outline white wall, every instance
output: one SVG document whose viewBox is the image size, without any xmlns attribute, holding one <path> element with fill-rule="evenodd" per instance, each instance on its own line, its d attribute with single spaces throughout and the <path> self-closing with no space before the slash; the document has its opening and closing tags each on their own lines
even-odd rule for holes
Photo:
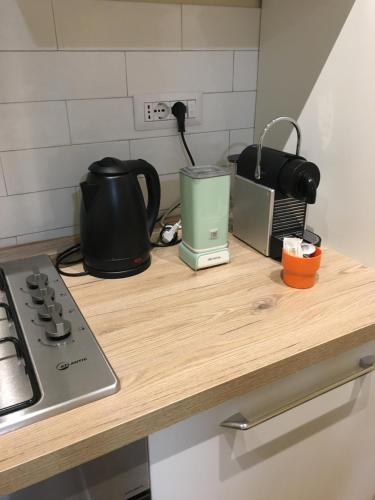
<svg viewBox="0 0 375 500">
<path fill-rule="evenodd" d="M 0 246 L 18 244 L 77 232 L 79 195 L 78 184 L 91 162 L 108 155 L 124 159 L 141 157 L 154 164 L 161 176 L 163 209 L 178 197 L 178 170 L 189 163 L 175 130 L 135 131 L 132 96 L 136 93 L 146 93 L 174 91 L 203 91 L 203 123 L 187 130 L 187 138 L 197 163 L 224 163 L 228 152 L 238 152 L 252 141 L 254 122 L 260 8 L 214 7 L 100 0 L 0 0 Z"/>
<path fill-rule="evenodd" d="M 319 190 L 317 205 L 311 208 L 309 215 L 309 222 L 324 239 L 325 243 L 369 265 L 375 265 L 375 167 L 374 156 L 375 132 L 374 128 L 375 110 L 375 6 L 374 0 L 356 0 L 350 13 L 303 109 L 298 119 L 303 131 L 303 141 L 302 154 L 319 165 L 322 175 L 322 181 Z M 287 147 L 292 147 L 292 139 Z"/>
<path fill-rule="evenodd" d="M 277 116 L 290 116 L 295 118 L 299 116 L 326 61 L 349 14 L 352 7 L 356 0 L 263 0 L 262 6 L 257 102 L 256 110 L 255 137 L 259 137 L 265 125 Z M 277 148 L 284 147 L 292 126 L 282 123 L 270 130 L 266 142 Z"/>
</svg>

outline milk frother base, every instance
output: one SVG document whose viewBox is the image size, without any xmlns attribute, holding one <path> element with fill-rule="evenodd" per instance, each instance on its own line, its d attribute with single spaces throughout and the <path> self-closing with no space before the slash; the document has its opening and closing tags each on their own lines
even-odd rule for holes
<svg viewBox="0 0 375 500">
<path fill-rule="evenodd" d="M 230 259 L 230 253 L 228 247 L 224 247 L 220 249 L 213 250 L 206 252 L 195 252 L 190 249 L 182 242 L 179 246 L 179 256 L 181 260 L 194 270 L 197 270 L 224 264 L 229 263 Z"/>
</svg>

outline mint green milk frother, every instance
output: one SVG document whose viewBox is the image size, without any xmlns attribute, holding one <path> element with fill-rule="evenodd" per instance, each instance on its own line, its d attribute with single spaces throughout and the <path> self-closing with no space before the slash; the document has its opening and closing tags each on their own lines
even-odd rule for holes
<svg viewBox="0 0 375 500">
<path fill-rule="evenodd" d="M 209 165 L 205 166 L 186 167 L 180 170 L 181 215 L 182 233 L 182 241 L 179 247 L 179 257 L 194 270 L 228 263 L 230 259 L 228 244 L 228 230 L 230 187 L 230 172 L 223 167 Z"/>
</svg>

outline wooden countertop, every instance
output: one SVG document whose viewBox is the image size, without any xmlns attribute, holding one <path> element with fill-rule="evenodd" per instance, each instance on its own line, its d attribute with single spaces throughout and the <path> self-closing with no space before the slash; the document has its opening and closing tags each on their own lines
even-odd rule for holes
<svg viewBox="0 0 375 500">
<path fill-rule="evenodd" d="M 178 259 L 176 247 L 153 250 L 153 266 L 143 274 L 125 280 L 100 280 L 91 277 L 66 278 L 67 284 L 121 381 L 120 393 L 0 436 L 0 494 L 6 494 L 87 461 L 250 390 L 281 378 L 298 370 L 375 338 L 375 269 L 366 268 L 331 250 L 325 251 L 318 285 L 309 290 L 297 290 L 286 287 L 280 279 L 280 264 L 264 257 L 232 237 L 231 242 L 232 261 L 229 265 L 193 272 Z M 9 257 L 9 251 L 0 255 L 0 259 Z"/>
</svg>

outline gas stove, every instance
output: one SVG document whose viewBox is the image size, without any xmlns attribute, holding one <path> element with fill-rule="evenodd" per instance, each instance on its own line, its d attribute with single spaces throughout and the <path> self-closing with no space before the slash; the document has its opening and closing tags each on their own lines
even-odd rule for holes
<svg viewBox="0 0 375 500">
<path fill-rule="evenodd" d="M 60 276 L 47 255 L 41 255 L 21 260 L 13 261 L 0 264 L 0 311 L 4 317 L 0 322 L 0 434 L 115 393 L 119 388 L 119 382 L 89 327 Z"/>
</svg>

